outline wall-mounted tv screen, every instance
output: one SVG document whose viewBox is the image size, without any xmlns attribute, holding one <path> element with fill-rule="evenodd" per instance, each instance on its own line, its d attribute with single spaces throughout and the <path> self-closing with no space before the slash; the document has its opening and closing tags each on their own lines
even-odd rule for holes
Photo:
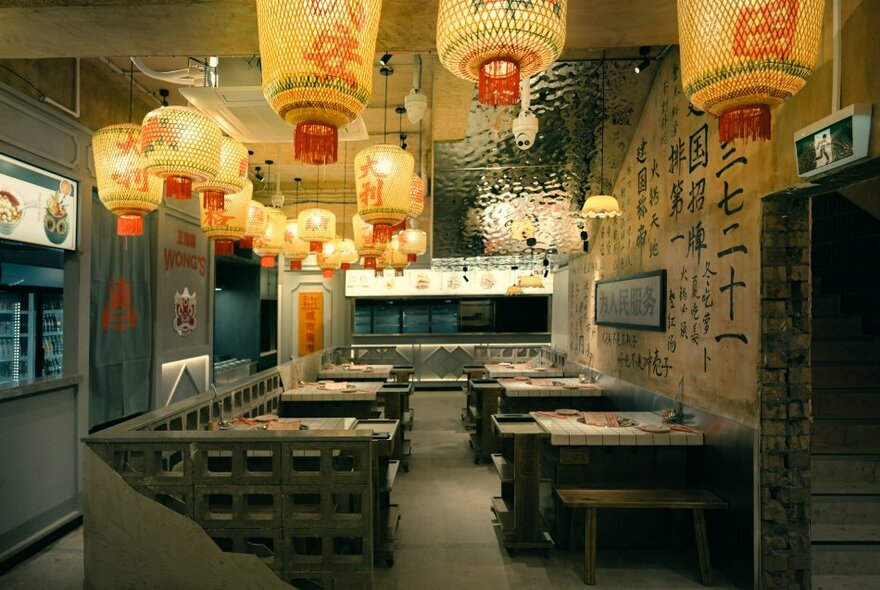
<svg viewBox="0 0 880 590">
<path fill-rule="evenodd" d="M 0 153 L 0 239 L 4 239 L 38 245 L 75 251 L 77 243 L 78 186 L 76 181 L 33 166 Z"/>
</svg>

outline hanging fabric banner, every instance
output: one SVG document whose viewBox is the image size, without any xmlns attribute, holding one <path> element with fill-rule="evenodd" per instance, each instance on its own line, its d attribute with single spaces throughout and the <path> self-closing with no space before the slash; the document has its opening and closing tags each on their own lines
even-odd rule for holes
<svg viewBox="0 0 880 590">
<path fill-rule="evenodd" d="M 298 299 L 298 356 L 303 356 L 323 348 L 323 294 L 319 292 L 300 292 Z"/>
</svg>

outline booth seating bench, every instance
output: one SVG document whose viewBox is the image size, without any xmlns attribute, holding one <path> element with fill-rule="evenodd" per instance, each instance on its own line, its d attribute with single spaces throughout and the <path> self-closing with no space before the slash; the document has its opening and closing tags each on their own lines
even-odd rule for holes
<svg viewBox="0 0 880 590">
<path fill-rule="evenodd" d="M 711 509 L 727 509 L 728 503 L 710 491 L 697 489 L 557 489 L 556 493 L 565 506 L 572 509 L 585 508 L 584 583 L 591 585 L 595 584 L 596 566 L 597 509 L 602 508 L 635 509 L 683 509 L 692 511 L 694 522 L 697 548 L 703 585 L 710 585 L 714 584 L 711 568 L 708 540 L 704 510 Z"/>
</svg>

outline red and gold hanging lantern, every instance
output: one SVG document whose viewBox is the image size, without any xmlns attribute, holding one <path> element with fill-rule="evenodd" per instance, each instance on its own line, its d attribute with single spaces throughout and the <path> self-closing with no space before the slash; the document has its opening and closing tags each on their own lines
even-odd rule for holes
<svg viewBox="0 0 880 590">
<path fill-rule="evenodd" d="M 341 265 L 340 253 L 337 249 L 337 242 L 334 240 L 323 244 L 321 251 L 316 253 L 316 264 L 322 271 L 323 278 L 328 279 L 333 278 L 335 270 L 340 269 Z"/>
<path fill-rule="evenodd" d="M 289 263 L 290 270 L 302 270 L 302 262 L 310 253 L 309 243 L 298 238 L 298 223 L 296 219 L 292 219 L 287 221 L 285 228 L 285 243 L 284 254 Z"/>
<path fill-rule="evenodd" d="M 141 166 L 140 157 L 140 141 L 141 127 L 134 123 L 107 126 L 98 130 L 92 138 L 92 148 L 98 187 L 98 196 L 104 206 L 118 217 L 117 226 L 117 236 L 137 236 L 143 234 L 143 216 L 155 210 L 161 204 L 163 189 L 161 179 L 148 174 Z"/>
<path fill-rule="evenodd" d="M 228 136 L 223 136 L 220 148 L 220 161 L 217 174 L 212 178 L 204 182 L 193 184 L 193 190 L 202 193 L 203 206 L 211 210 L 224 210 L 225 195 L 242 191 L 247 180 L 248 166 L 248 152 L 246 147 L 238 141 Z"/>
<path fill-rule="evenodd" d="M 294 139 L 295 157 L 298 161 L 316 165 L 336 163 L 338 155 L 338 129 L 347 125 L 359 116 L 370 99 L 372 84 L 372 67 L 382 0 L 256 0 L 264 96 L 278 115 L 296 128 Z"/>
<path fill-rule="evenodd" d="M 317 207 L 301 210 L 297 218 L 299 228 L 298 233 L 300 239 L 310 243 L 311 252 L 320 252 L 324 243 L 331 241 L 336 237 L 336 219 L 335 214 L 325 209 Z"/>
<path fill-rule="evenodd" d="M 383 254 L 387 242 L 382 242 L 376 239 L 373 226 L 362 219 L 359 215 L 355 214 L 352 218 L 353 234 L 355 244 L 357 252 L 363 259 L 363 268 L 367 269 L 376 268 L 376 260 Z"/>
<path fill-rule="evenodd" d="M 398 237 L 400 246 L 399 247 L 401 253 L 406 254 L 409 262 L 415 262 L 418 256 L 425 254 L 427 250 L 427 236 L 425 232 L 418 229 L 410 228 L 401 232 Z"/>
<path fill-rule="evenodd" d="M 255 254 L 261 257 L 261 266 L 267 268 L 275 268 L 276 257 L 282 252 L 285 246 L 285 229 L 287 221 L 286 215 L 280 210 L 276 209 L 269 209 L 267 212 L 268 221 L 265 233 L 260 237 L 255 239 L 253 245 L 253 250 Z"/>
<path fill-rule="evenodd" d="M 769 139 L 771 135 L 771 119 L 770 110 L 798 92 L 805 84 L 816 62 L 823 18 L 824 0 L 729 0 L 721 3 L 716 0 L 678 0 L 678 15 L 682 84 L 685 92 L 695 107 L 719 117 L 719 136 L 722 143 L 740 139 Z"/>
<path fill-rule="evenodd" d="M 244 235 L 246 227 L 249 206 L 252 201 L 253 186 L 250 180 L 245 179 L 245 185 L 243 190 L 237 193 L 225 195 L 225 208 L 221 210 L 211 209 L 206 201 L 202 200 L 200 207 L 201 228 L 204 235 L 215 242 L 215 256 L 232 256 L 234 252 L 234 242 L 241 239 Z"/>
<path fill-rule="evenodd" d="M 559 57 L 565 43 L 567 0 L 533 0 L 525 2 L 503 0 L 440 0 L 437 27 L 437 47 L 440 60 L 449 71 L 458 77 L 478 83 L 478 95 L 480 103 L 492 106 L 512 105 L 518 102 L 520 81 L 545 70 Z"/>
<path fill-rule="evenodd" d="M 188 200 L 192 196 L 192 182 L 201 183 L 214 177 L 219 170 L 222 133 L 218 125 L 196 109 L 180 106 L 163 106 L 148 113 L 143 121 L 140 139 L 141 153 L 141 164 L 148 173 L 166 179 L 165 191 L 167 196 L 174 199 Z"/>
<path fill-rule="evenodd" d="M 413 175 L 410 189 L 409 208 L 407 214 L 407 218 L 414 219 L 423 213 L 425 200 L 424 189 L 424 183 L 420 176 Z"/>
<path fill-rule="evenodd" d="M 240 247 L 247 249 L 253 248 L 254 241 L 262 236 L 266 232 L 268 221 L 268 211 L 264 205 L 256 201 L 252 200 L 249 204 L 248 208 L 244 234 L 239 243 Z"/>
<path fill-rule="evenodd" d="M 409 262 L 408 256 L 400 250 L 399 234 L 392 237 L 387 246 L 386 253 L 386 258 L 388 265 L 395 270 L 395 276 L 404 276 L 404 269 L 408 266 Z"/>
<path fill-rule="evenodd" d="M 358 213 L 365 222 L 372 224 L 375 238 L 384 243 L 390 240 L 393 226 L 406 220 L 410 204 L 410 192 L 414 162 L 413 156 L 397 146 L 382 144 L 368 147 L 360 151 L 354 159 L 357 196 Z"/>
</svg>

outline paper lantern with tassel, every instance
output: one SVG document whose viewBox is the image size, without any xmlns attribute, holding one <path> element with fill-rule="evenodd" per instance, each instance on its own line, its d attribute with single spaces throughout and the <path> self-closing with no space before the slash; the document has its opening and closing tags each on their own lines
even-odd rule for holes
<svg viewBox="0 0 880 590">
<path fill-rule="evenodd" d="M 368 269 L 376 267 L 376 260 L 383 254 L 387 242 L 378 241 L 375 236 L 372 225 L 363 221 L 359 215 L 355 214 L 352 219 L 354 242 L 359 256 L 363 257 L 363 268 Z"/>
<path fill-rule="evenodd" d="M 309 243 L 298 238 L 298 223 L 296 219 L 291 219 L 286 222 L 285 231 L 285 243 L 284 254 L 289 263 L 290 270 L 302 270 L 302 262 L 310 253 Z"/>
<path fill-rule="evenodd" d="M 268 221 L 266 230 L 263 236 L 254 239 L 253 248 L 254 253 L 261 257 L 261 266 L 267 268 L 274 268 L 276 257 L 281 253 L 285 246 L 285 229 L 287 221 L 286 215 L 280 210 L 276 209 L 269 209 L 267 212 Z"/>
<path fill-rule="evenodd" d="M 415 262 L 418 256 L 425 254 L 427 250 L 427 236 L 425 232 L 418 229 L 410 228 L 401 232 L 398 237 L 400 246 L 399 248 L 401 253 L 406 254 L 409 262 Z"/>
<path fill-rule="evenodd" d="M 341 268 L 341 260 L 339 252 L 336 247 L 337 245 L 336 241 L 327 242 L 322 245 L 322 250 L 316 253 L 316 261 L 317 265 L 322 271 L 323 278 L 328 279 L 333 278 L 335 270 Z"/>
<path fill-rule="evenodd" d="M 268 220 L 268 211 L 264 205 L 253 200 L 249 203 L 247 215 L 244 235 L 240 240 L 239 244 L 242 248 L 249 249 L 253 247 L 254 240 L 261 237 L 266 231 Z"/>
<path fill-rule="evenodd" d="M 823 18 L 824 0 L 678 0 L 678 23 L 683 89 L 695 107 L 719 117 L 719 136 L 722 144 L 738 139 L 769 139 L 771 134 L 771 119 L 770 110 L 798 92 L 805 84 L 816 62 Z"/>
<path fill-rule="evenodd" d="M 364 221 L 373 225 L 373 231 L 376 238 L 383 243 L 390 240 L 392 228 L 406 219 L 409 211 L 414 162 L 413 156 L 399 147 L 385 144 L 380 144 L 368 147 L 360 151 L 355 158 L 355 174 L 357 195 L 358 213 Z"/>
<path fill-rule="evenodd" d="M 424 193 L 424 183 L 420 176 L 414 175 L 412 178 L 410 190 L 409 206 L 407 214 L 407 218 L 414 219 L 421 215 L 424 209 L 425 196 Z"/>
<path fill-rule="evenodd" d="M 567 0 L 496 1 L 492 0 L 440 0 L 437 25 L 437 47 L 440 60 L 449 71 L 460 78 L 478 83 L 478 98 L 481 103 L 492 106 L 512 105 L 519 101 L 519 81 L 546 70 L 559 56 L 565 44 Z"/>
<path fill-rule="evenodd" d="M 348 270 L 351 268 L 351 264 L 358 262 L 360 257 L 356 247 L 354 241 L 350 239 L 341 239 L 336 245 L 336 250 L 339 254 L 341 265 L 341 270 Z"/>
<path fill-rule="evenodd" d="M 338 153 L 338 129 L 347 125 L 359 116 L 370 99 L 372 86 L 372 67 L 382 0 L 310 0 L 293 2 L 289 0 L 257 0 L 256 4 L 262 74 L 263 93 L 273 110 L 283 119 L 296 127 L 294 139 L 295 159 L 309 164 L 320 165 L 336 162 Z"/>
<path fill-rule="evenodd" d="M 192 182 L 201 183 L 214 177 L 219 170 L 222 132 L 216 123 L 196 109 L 182 106 L 163 106 L 148 113 L 143 121 L 140 139 L 142 165 L 148 173 L 166 179 L 165 191 L 167 196 L 174 199 L 188 200 L 192 196 Z"/>
<path fill-rule="evenodd" d="M 143 234 L 143 216 L 157 209 L 161 202 L 163 194 L 162 181 L 157 177 L 150 175 L 141 167 L 140 156 L 140 141 L 141 127 L 135 123 L 108 126 L 98 130 L 92 138 L 92 148 L 98 187 L 98 196 L 104 206 L 118 217 L 117 226 L 117 236 L 137 236 Z"/>
<path fill-rule="evenodd" d="M 336 219 L 335 214 L 326 209 L 315 207 L 301 210 L 297 218 L 299 228 L 298 231 L 299 238 L 310 243 L 311 252 L 317 252 L 321 251 L 323 243 L 331 241 L 336 237 Z"/>
<path fill-rule="evenodd" d="M 212 178 L 204 182 L 193 184 L 193 190 L 202 193 L 202 200 L 205 207 L 212 210 L 224 210 L 225 195 L 240 192 L 244 187 L 247 180 L 248 166 L 248 150 L 242 143 L 228 136 L 223 136 L 220 149 L 220 161 L 217 174 Z"/>
<path fill-rule="evenodd" d="M 409 262 L 408 256 L 400 250 L 400 243 L 399 234 L 392 237 L 387 246 L 386 253 L 386 258 L 388 265 L 395 270 L 395 276 L 404 276 L 404 269 L 408 266 Z"/>
<path fill-rule="evenodd" d="M 249 206 L 252 201 L 253 186 L 250 180 L 245 179 L 245 185 L 243 190 L 237 193 L 225 195 L 225 208 L 221 210 L 210 209 L 204 199 L 200 205 L 200 212 L 201 228 L 204 235 L 215 242 L 215 256 L 232 256 L 234 252 L 234 241 L 239 240 L 244 236 Z"/>
</svg>

